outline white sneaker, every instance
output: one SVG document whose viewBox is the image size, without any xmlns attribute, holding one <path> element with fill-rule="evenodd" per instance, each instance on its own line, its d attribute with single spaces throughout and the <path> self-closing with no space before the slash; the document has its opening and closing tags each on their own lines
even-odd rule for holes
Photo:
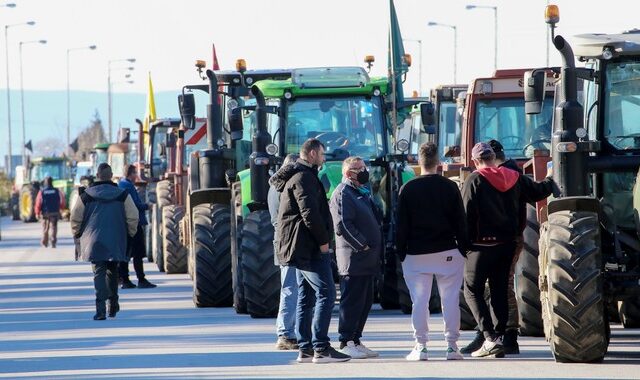
<svg viewBox="0 0 640 380">
<path fill-rule="evenodd" d="M 416 344 L 411 353 L 406 356 L 406 360 L 411 361 L 424 361 L 428 360 L 427 350 L 425 345 L 423 344 Z"/>
<path fill-rule="evenodd" d="M 360 343 L 359 345 L 356 345 L 357 350 L 363 353 L 369 358 L 378 357 L 379 355 L 379 353 L 372 350 L 366 347 L 364 344 Z"/>
<path fill-rule="evenodd" d="M 339 350 L 339 352 L 344 353 L 342 354 L 348 355 L 353 359 L 364 359 L 368 357 L 367 354 L 359 350 L 353 341 L 348 341 L 346 346 Z"/>
<path fill-rule="evenodd" d="M 446 358 L 446 360 L 463 360 L 464 356 L 462 355 L 457 347 L 453 347 L 449 346 L 447 349 Z"/>
<path fill-rule="evenodd" d="M 471 354 L 472 357 L 484 357 L 503 358 L 505 355 L 503 345 L 502 337 L 500 336 L 492 340 L 486 339 L 482 346 Z"/>
</svg>

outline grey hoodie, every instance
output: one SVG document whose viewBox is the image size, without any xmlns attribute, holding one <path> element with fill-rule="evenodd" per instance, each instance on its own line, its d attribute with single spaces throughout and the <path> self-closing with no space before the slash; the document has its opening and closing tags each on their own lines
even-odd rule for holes
<svg viewBox="0 0 640 380">
<path fill-rule="evenodd" d="M 80 201 L 75 203 L 74 207 L 71 211 L 71 226 L 74 237 L 80 240 L 80 253 L 83 260 L 91 262 L 106 261 L 126 261 L 127 232 L 130 236 L 135 235 L 138 222 L 138 212 L 132 199 L 124 190 L 118 188 L 115 183 L 108 181 L 102 181 L 93 183 L 81 196 Z"/>
</svg>

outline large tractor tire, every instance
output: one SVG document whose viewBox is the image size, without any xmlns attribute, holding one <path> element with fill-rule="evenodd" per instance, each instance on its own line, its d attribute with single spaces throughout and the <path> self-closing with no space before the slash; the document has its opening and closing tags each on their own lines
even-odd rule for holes
<svg viewBox="0 0 640 380">
<path fill-rule="evenodd" d="M 280 290 L 280 268 L 274 264 L 273 228 L 269 212 L 265 210 L 251 212 L 243 221 L 242 227 L 241 260 L 242 278 L 247 311 L 251 317 L 256 318 L 274 317 L 278 314 Z"/>
<path fill-rule="evenodd" d="M 36 222 L 35 207 L 35 201 L 37 196 L 38 190 L 31 185 L 26 185 L 21 188 L 19 196 L 20 218 L 24 223 Z"/>
<path fill-rule="evenodd" d="M 634 297 L 618 302 L 618 308 L 620 321 L 624 328 L 640 328 L 640 297 Z"/>
<path fill-rule="evenodd" d="M 228 307 L 233 305 L 233 295 L 231 279 L 230 234 L 230 211 L 228 205 L 216 204 L 201 204 L 193 207 L 193 234 L 192 239 L 194 260 L 193 277 L 194 288 L 193 299 L 196 307 Z"/>
<path fill-rule="evenodd" d="M 241 246 L 242 242 L 242 219 L 241 212 L 238 212 L 239 205 L 241 208 L 241 200 L 240 183 L 237 182 L 232 185 L 231 214 L 231 261 L 232 277 L 233 303 L 236 313 L 241 314 L 247 314 L 247 307 L 245 298 L 241 264 L 242 258 Z"/>
<path fill-rule="evenodd" d="M 540 291 L 538 283 L 539 269 L 538 261 L 539 251 L 539 232 L 540 226 L 537 220 L 536 209 L 532 205 L 527 205 L 527 218 L 526 227 L 523 234 L 524 241 L 523 248 L 515 267 L 514 289 L 518 307 L 520 326 L 520 335 L 539 337 L 544 336 L 540 298 Z"/>
<path fill-rule="evenodd" d="M 560 211 L 549 215 L 549 221 L 542 226 L 540 244 L 541 300 L 545 334 L 556 362 L 597 362 L 602 361 L 607 351 L 609 335 L 609 326 L 606 322 L 605 308 L 603 302 L 603 282 L 601 270 L 602 260 L 598 216 L 595 212 L 577 211 Z"/>
<path fill-rule="evenodd" d="M 185 214 L 184 206 L 170 205 L 162 208 L 162 231 L 163 253 L 164 269 L 167 274 L 186 273 L 187 269 L 188 252 L 186 248 L 180 240 L 180 223 Z"/>
<path fill-rule="evenodd" d="M 147 254 L 150 262 L 157 262 L 158 256 L 162 256 L 162 251 L 161 216 L 161 211 L 157 204 L 152 204 L 151 208 L 149 226 L 151 231 L 150 234 L 150 250 Z M 162 269 L 164 269 L 164 265 L 162 265 Z"/>
<path fill-rule="evenodd" d="M 13 193 L 11 197 L 10 203 L 12 215 L 12 220 L 14 221 L 21 220 L 20 215 L 20 205 L 19 198 L 20 200 L 19 194 L 15 193 Z"/>
<path fill-rule="evenodd" d="M 174 204 L 174 187 L 173 183 L 168 180 L 162 180 L 157 183 L 156 188 L 156 203 L 160 209 L 161 208 L 173 204 Z"/>
</svg>

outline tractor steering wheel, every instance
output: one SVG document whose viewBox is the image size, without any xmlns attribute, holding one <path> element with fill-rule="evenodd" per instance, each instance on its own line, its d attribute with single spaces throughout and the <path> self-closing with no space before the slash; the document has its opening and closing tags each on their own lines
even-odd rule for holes
<svg viewBox="0 0 640 380">
<path fill-rule="evenodd" d="M 318 134 L 315 138 L 321 141 L 327 146 L 327 150 L 344 149 L 349 146 L 350 142 L 348 138 L 345 134 L 339 132 L 331 131 L 329 132 L 325 132 Z"/>
<path fill-rule="evenodd" d="M 503 136 L 500 140 L 501 144 L 504 146 L 509 145 L 513 146 L 517 146 L 522 142 L 522 138 L 520 136 L 512 135 L 506 135 L 508 136 Z M 514 144 L 506 144 L 505 141 L 507 140 L 511 140 L 515 142 Z"/>
<path fill-rule="evenodd" d="M 624 136 L 620 136 L 616 137 L 612 144 L 613 145 L 617 148 L 628 149 L 637 149 L 638 147 L 635 142 L 639 139 L 640 139 L 640 133 L 631 133 L 631 134 Z M 617 145 L 620 144 L 623 140 L 627 140 L 625 139 L 634 139 L 634 145 L 630 146 L 620 147 Z"/>
<path fill-rule="evenodd" d="M 526 152 L 529 147 L 534 147 L 532 146 L 537 145 L 545 143 L 551 143 L 551 140 L 549 139 L 537 139 L 539 140 L 535 140 L 530 143 L 526 144 L 522 149 L 523 155 L 526 155 Z"/>
</svg>

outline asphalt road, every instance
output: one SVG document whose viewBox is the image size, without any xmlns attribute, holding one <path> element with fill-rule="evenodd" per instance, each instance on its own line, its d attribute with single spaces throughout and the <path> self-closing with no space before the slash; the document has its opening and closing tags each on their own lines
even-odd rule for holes
<svg viewBox="0 0 640 380">
<path fill-rule="evenodd" d="M 115 320 L 93 321 L 94 300 L 91 270 L 88 264 L 74 262 L 69 223 L 61 222 L 58 249 L 39 247 L 39 225 L 14 222 L 2 217 L 2 240 L 0 244 L 0 378 L 75 379 L 150 379 L 189 378 L 204 379 L 233 378 L 302 378 L 315 379 L 342 378 L 553 379 L 640 379 L 640 330 L 625 330 L 619 325 L 612 326 L 613 336 L 605 362 L 598 364 L 556 364 L 543 338 L 520 338 L 521 354 L 503 359 L 471 359 L 455 362 L 446 362 L 440 315 L 432 316 L 429 362 L 405 362 L 404 357 L 412 346 L 409 317 L 397 311 L 372 310 L 363 341 L 371 348 L 381 353 L 381 358 L 320 365 L 295 363 L 296 352 L 274 350 L 275 334 L 275 319 L 257 319 L 235 314 L 231 308 L 196 309 L 191 299 L 191 283 L 187 275 L 166 275 L 157 271 L 152 264 L 146 264 L 147 278 L 160 286 L 155 289 L 134 289 L 121 291 L 121 311 Z M 335 311 L 330 331 L 333 342 L 337 337 L 337 315 Z M 464 344 L 472 338 L 472 332 L 463 332 L 460 344 Z"/>
</svg>

